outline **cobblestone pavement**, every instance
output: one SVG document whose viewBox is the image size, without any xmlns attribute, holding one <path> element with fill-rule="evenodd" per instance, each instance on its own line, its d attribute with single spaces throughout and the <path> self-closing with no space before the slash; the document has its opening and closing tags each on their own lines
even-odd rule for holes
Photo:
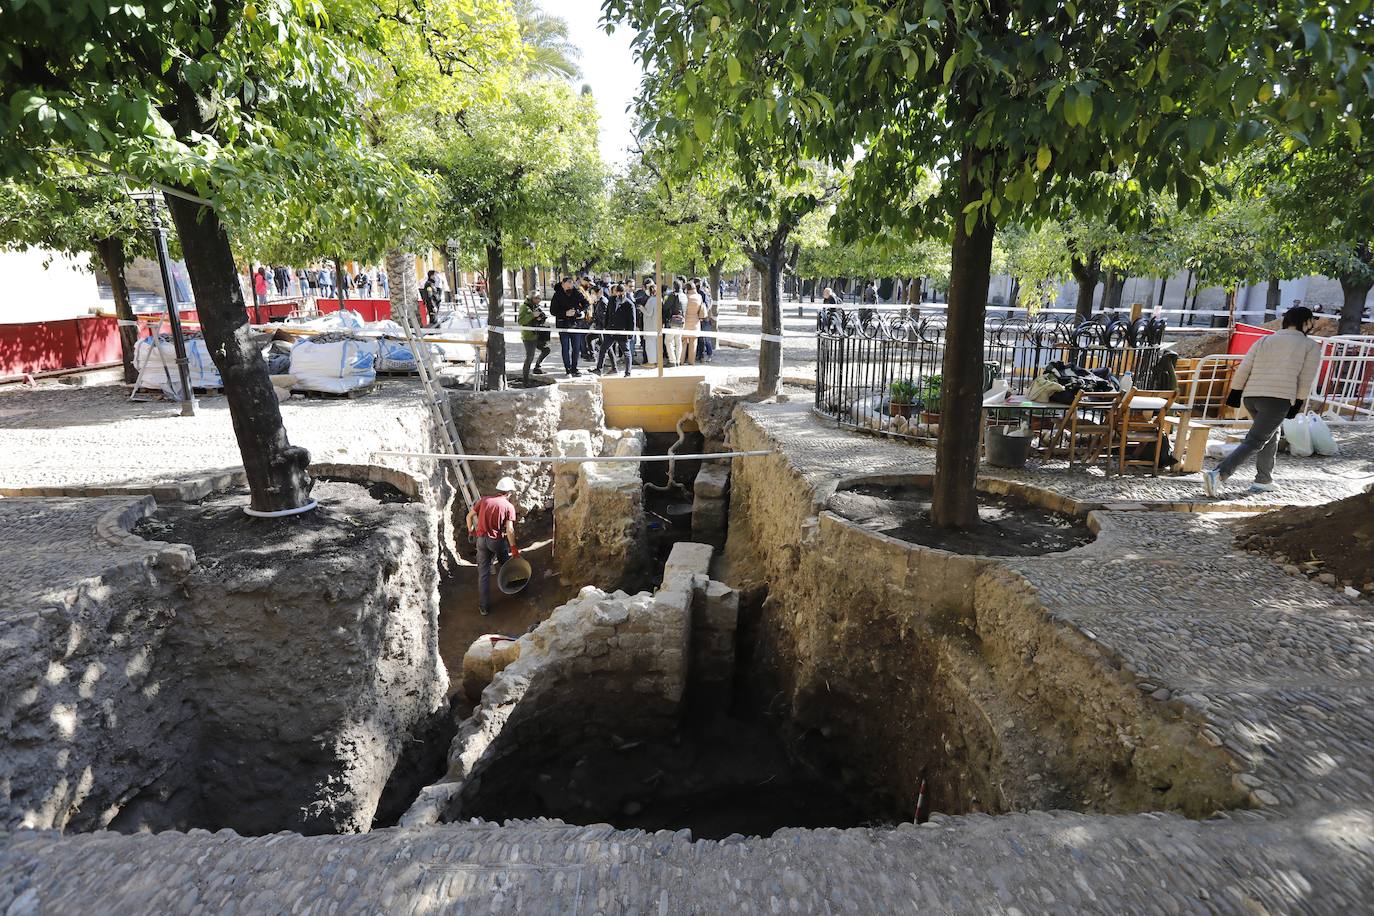
<svg viewBox="0 0 1374 916">
<path fill-rule="evenodd" d="M 197 417 L 181 418 L 177 404 L 163 401 L 129 403 L 126 388 L 116 385 L 77 388 L 53 384 L 30 390 L 14 387 L 0 391 L 0 495 L 61 495 L 64 489 L 83 488 L 136 489 L 242 466 L 224 397 L 202 399 Z M 292 399 L 281 407 L 290 442 L 308 448 L 315 462 L 402 464 L 407 459 L 373 460 L 371 452 L 385 442 L 407 441 L 395 433 L 397 426 L 417 430 L 427 423 L 418 382 L 390 377 L 380 382 L 373 393 L 354 399 Z M 49 488 L 52 492 L 34 493 L 33 488 Z"/>
<path fill-rule="evenodd" d="M 1358 912 L 1374 892 L 1369 832 L 1374 829 L 1374 808 L 1357 806 L 1278 821 L 1247 814 L 1206 822 L 1152 814 L 1107 819 L 1060 812 L 948 818 L 890 829 L 782 830 L 769 839 L 693 841 L 683 833 L 629 831 L 534 822 L 387 829 L 361 836 L 241 838 L 227 831 L 136 836 L 18 833 L 0 839 L 0 911 L 9 914 L 87 912 L 95 899 L 101 913 L 369 913 L 632 914 L 1145 913 Z"/>
<path fill-rule="evenodd" d="M 1374 608 L 1232 549 L 1224 513 L 1101 511 L 1102 536 L 1094 543 L 1062 556 L 1004 561 L 1036 586 L 1052 617 L 1101 644 L 1158 701 L 1193 706 L 1206 723 L 1204 735 L 1247 764 L 1237 777 L 1257 807 L 1198 822 L 1171 815 L 1100 816 L 1056 812 L 938 817 L 922 827 L 777 832 L 773 837 L 694 842 L 684 832 L 657 834 L 536 822 L 380 830 L 364 836 L 243 838 L 228 832 L 147 835 L 16 833 L 0 837 L 0 914 L 87 912 L 98 899 L 100 912 L 701 913 L 1077 912 L 1146 913 L 1357 912 L 1374 896 Z M 746 407 L 816 488 L 858 474 L 930 472 L 933 451 L 828 428 L 803 403 Z M 1008 474 L 1077 498 L 1129 504 L 1193 499 L 1197 478 L 1092 479 L 1085 472 Z M 1285 460 L 1278 471 L 1286 500 L 1316 502 L 1356 492 L 1369 468 L 1370 439 L 1347 437 L 1344 457 L 1315 462 L 1297 483 Z M 34 551 L 89 545 L 91 515 L 62 501 L 70 519 Z M 194 436 L 175 434 L 177 467 L 192 468 Z M 292 438 L 308 438 L 315 427 L 291 410 Z M 102 472 L 93 444 L 78 466 L 89 476 Z M 157 460 L 145 455 L 139 473 L 156 474 Z"/>
<path fill-rule="evenodd" d="M 63 604 L 69 600 L 73 584 L 96 578 L 111 569 L 139 559 L 139 553 L 126 544 L 116 544 L 97 535 L 97 523 L 105 514 L 129 505 L 129 499 L 0 499 L 0 529 L 5 537 L 3 562 L 0 566 L 0 617 Z M 145 545 L 142 552 L 147 555 L 156 554 L 156 547 Z"/>
<path fill-rule="evenodd" d="M 1233 488 L 1224 498 L 1210 499 L 1202 494 L 1200 475 L 1106 475 L 1101 468 L 1069 468 L 1064 461 L 1032 461 L 1025 470 L 982 467 L 981 476 L 1029 484 L 1086 503 L 1109 505 L 1128 503 L 1181 503 L 1202 509 L 1251 511 L 1285 505 L 1314 505 L 1353 495 L 1374 484 L 1374 431 L 1366 427 L 1361 431 L 1338 431 L 1341 455 L 1330 458 L 1314 457 L 1298 459 L 1281 454 L 1274 474 L 1279 493 L 1246 494 L 1249 470 L 1244 469 L 1232 480 Z M 808 402 L 791 403 L 748 408 L 760 426 L 784 444 L 792 464 L 808 478 L 818 480 L 870 474 L 933 474 L 936 454 L 932 447 L 840 428 L 816 415 Z"/>
</svg>

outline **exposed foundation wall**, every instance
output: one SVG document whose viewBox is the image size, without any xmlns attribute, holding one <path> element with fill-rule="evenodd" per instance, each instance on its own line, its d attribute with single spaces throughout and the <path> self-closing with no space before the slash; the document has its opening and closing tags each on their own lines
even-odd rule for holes
<svg viewBox="0 0 1374 916">
<path fill-rule="evenodd" d="M 450 768 L 444 780 L 424 789 L 401 821 L 404 827 L 459 820 L 488 780 L 502 779 L 502 761 L 519 756 L 523 764 L 593 741 L 630 740 L 665 734 L 675 727 L 682 710 L 696 657 L 692 654 L 697 612 L 739 602 L 732 591 L 709 581 L 707 574 L 712 552 L 708 545 L 677 544 L 665 570 L 665 579 L 656 593 L 607 593 L 590 586 L 502 653 L 504 666 L 484 690 L 478 708 L 460 726 L 449 753 Z"/>
<path fill-rule="evenodd" d="M 931 810 L 951 812 L 1075 807 L 1103 811 L 1173 808 L 1198 816 L 1238 802 L 1226 755 L 1202 743 L 1193 724 L 1163 704 L 1151 703 L 1080 635 L 1051 622 L 1026 581 L 991 559 L 969 558 L 911 545 L 858 527 L 820 508 L 834 482 L 802 479 L 782 455 L 734 460 L 727 560 L 732 582 L 767 587 L 767 598 L 749 626 L 754 634 L 756 663 L 804 752 L 832 763 L 843 779 L 866 784 L 887 795 L 895 812 L 913 812 L 920 780 L 927 779 Z M 736 411 L 731 444 L 739 450 L 769 448 L 772 443 L 742 408 Z"/>
<path fill-rule="evenodd" d="M 638 463 L 579 462 L 556 465 L 554 494 L 555 566 L 565 585 L 592 585 L 605 589 L 638 587 L 648 570 L 649 552 L 643 501 L 643 483 Z M 558 434 L 557 454 L 580 458 L 600 454 L 587 430 L 564 430 Z M 642 455 L 645 441 L 643 433 L 633 429 L 603 436 L 603 447 L 612 454 L 630 456 Z"/>
<path fill-rule="evenodd" d="M 186 693 L 197 714 L 199 729 L 192 783 L 197 800 L 189 819 L 254 834 L 286 829 L 307 833 L 366 832 L 406 739 L 421 731 L 446 700 L 447 675 L 439 654 L 435 513 L 424 504 L 382 504 L 361 500 L 347 510 L 359 524 L 374 527 L 363 541 L 336 551 L 328 538 L 313 551 L 301 553 L 296 543 L 220 556 L 215 568 L 193 569 L 168 649 L 186 665 Z"/>
</svg>

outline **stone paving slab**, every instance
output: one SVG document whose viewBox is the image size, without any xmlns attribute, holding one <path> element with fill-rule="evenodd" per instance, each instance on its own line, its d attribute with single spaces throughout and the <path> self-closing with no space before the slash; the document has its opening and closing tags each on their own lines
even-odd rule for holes
<svg viewBox="0 0 1374 916">
<path fill-rule="evenodd" d="M 66 606 L 72 599 L 74 587 L 83 581 L 96 579 L 109 570 L 155 556 L 162 545 L 140 541 L 134 545 L 114 542 L 98 535 L 97 524 L 105 515 L 138 506 L 139 499 L 0 499 L 0 531 L 5 535 L 4 560 L 0 565 L 0 616 Z"/>
<path fill-rule="evenodd" d="M 981 466 L 979 476 L 1036 486 L 1088 504 L 1132 503 L 1193 505 L 1209 511 L 1258 511 L 1283 505 L 1316 505 L 1358 493 L 1374 482 L 1374 429 L 1338 430 L 1341 455 L 1330 458 L 1315 457 L 1302 459 L 1280 456 L 1275 476 L 1283 491 L 1275 494 L 1246 494 L 1243 489 L 1249 479 L 1235 478 L 1236 487 L 1223 499 L 1209 500 L 1202 494 L 1200 475 L 1107 475 L 1099 468 L 1068 468 L 1064 461 L 1036 461 L 1022 471 Z M 815 482 L 861 476 L 900 474 L 932 474 L 935 466 L 935 450 L 930 447 L 840 428 L 816 415 L 808 403 L 748 404 L 742 406 L 756 424 L 785 447 L 790 461 L 803 474 Z"/>
<path fill-rule="evenodd" d="M 447 825 L 425 829 L 388 828 L 362 836 L 241 838 L 227 831 L 126 837 L 103 833 L 66 837 L 34 832 L 0 836 L 0 912 L 19 915 L 87 911 L 96 899 L 101 913 L 392 913 L 729 914 L 1028 913 L 1157 913 L 1356 912 L 1374 895 L 1374 808 L 1355 806 L 1337 812 L 1311 811 L 1282 821 L 1244 816 L 1197 823 L 1172 815 L 1094 817 L 1060 812 L 947 818 L 892 829 L 782 830 L 772 838 L 693 842 L 682 833 L 651 833 L 540 822 Z"/>
</svg>

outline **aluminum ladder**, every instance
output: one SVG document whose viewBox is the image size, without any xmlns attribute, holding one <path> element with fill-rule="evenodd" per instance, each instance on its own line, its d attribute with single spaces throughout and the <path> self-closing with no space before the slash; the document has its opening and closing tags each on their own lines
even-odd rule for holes
<svg viewBox="0 0 1374 916">
<path fill-rule="evenodd" d="M 466 453 L 456 428 L 448 395 L 438 382 L 429 346 L 417 332 L 415 326 L 416 316 L 403 307 L 395 317 L 404 330 L 407 342 L 415 358 L 417 370 L 423 386 L 423 395 L 428 405 L 432 420 L 442 432 L 441 440 L 445 453 L 461 457 Z M 445 462 L 453 470 L 459 492 L 468 507 L 473 507 L 481 496 L 467 460 L 460 457 L 457 461 Z"/>
</svg>

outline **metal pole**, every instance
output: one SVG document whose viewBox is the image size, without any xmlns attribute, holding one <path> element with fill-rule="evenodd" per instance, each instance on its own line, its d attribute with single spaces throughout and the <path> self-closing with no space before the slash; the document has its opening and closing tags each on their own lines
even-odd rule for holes
<svg viewBox="0 0 1374 916">
<path fill-rule="evenodd" d="M 190 386 L 189 365 L 179 313 L 172 286 L 169 269 L 169 256 L 166 241 L 166 231 L 158 212 L 156 198 L 149 198 L 149 209 L 163 288 L 168 308 L 168 315 L 172 330 L 174 348 L 181 389 L 181 416 L 194 416 L 198 406 Z"/>
</svg>

